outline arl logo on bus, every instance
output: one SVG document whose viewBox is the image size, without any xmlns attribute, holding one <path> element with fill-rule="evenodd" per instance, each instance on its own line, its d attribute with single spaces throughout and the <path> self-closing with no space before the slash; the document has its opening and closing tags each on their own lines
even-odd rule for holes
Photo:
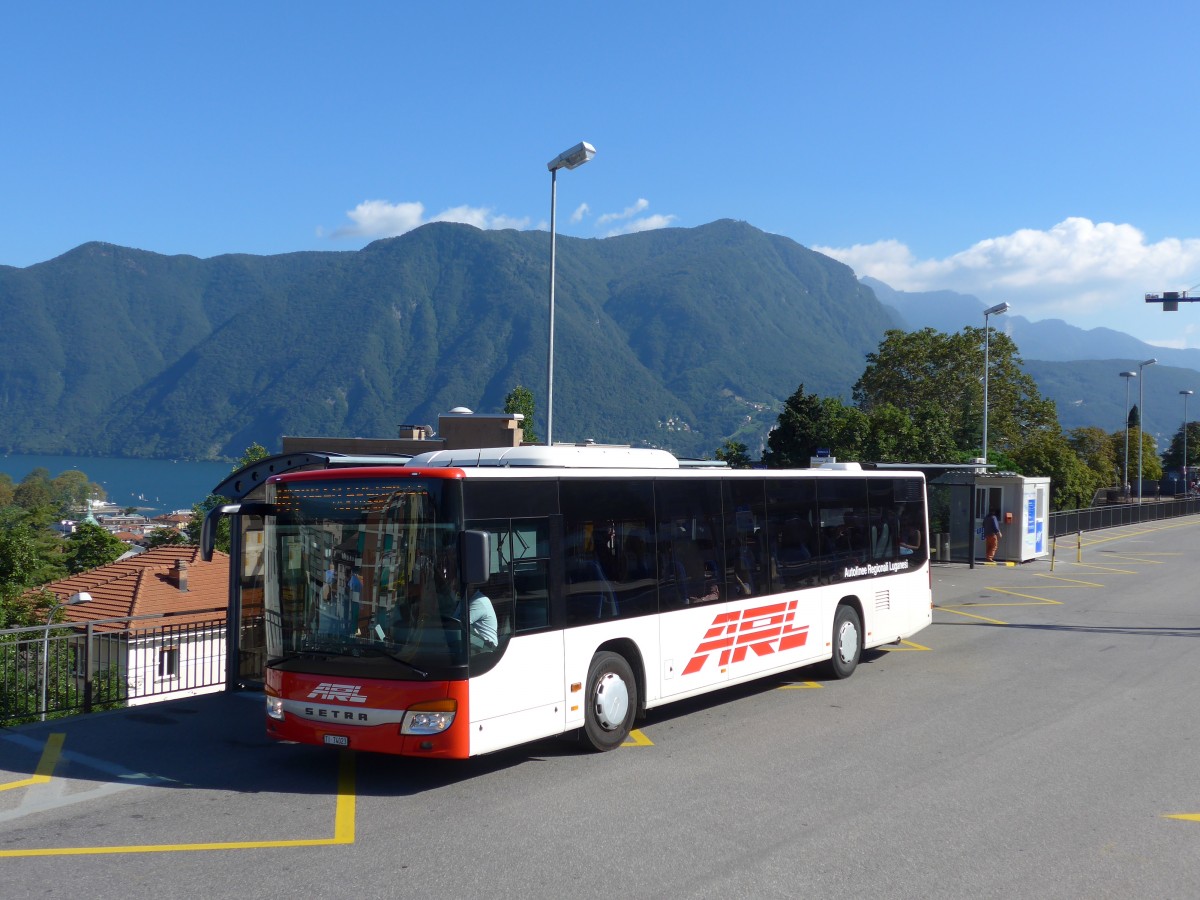
<svg viewBox="0 0 1200 900">
<path fill-rule="evenodd" d="M 749 609 L 739 612 L 718 613 L 683 672 L 684 676 L 701 670 L 711 654 L 720 651 L 719 665 L 723 666 L 744 660 L 750 650 L 760 656 L 804 646 L 808 635 L 808 626 L 795 627 L 794 620 L 798 600 L 792 600 Z"/>
<path fill-rule="evenodd" d="M 310 699 L 320 699 L 354 703 L 366 703 L 369 698 L 365 695 L 360 694 L 360 686 L 352 684 L 342 684 L 327 682 L 322 682 L 311 692 L 306 696 Z"/>
</svg>

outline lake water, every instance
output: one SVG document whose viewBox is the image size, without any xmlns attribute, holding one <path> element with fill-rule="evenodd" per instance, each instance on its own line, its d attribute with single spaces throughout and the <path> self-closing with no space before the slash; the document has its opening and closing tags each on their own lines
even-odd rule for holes
<svg viewBox="0 0 1200 900">
<path fill-rule="evenodd" d="M 89 481 L 100 484 L 106 491 L 108 500 L 122 507 L 137 507 L 154 515 L 190 508 L 203 500 L 234 468 L 230 462 L 208 462 L 12 454 L 7 456 L 0 455 L 0 473 L 7 473 L 16 484 L 37 467 L 46 468 L 54 478 L 66 470 L 76 469 L 87 475 Z"/>
</svg>

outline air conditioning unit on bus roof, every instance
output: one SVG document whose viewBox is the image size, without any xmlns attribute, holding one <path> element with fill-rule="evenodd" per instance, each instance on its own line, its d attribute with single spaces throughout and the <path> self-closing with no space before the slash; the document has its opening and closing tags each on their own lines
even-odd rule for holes
<svg viewBox="0 0 1200 900">
<path fill-rule="evenodd" d="M 415 456 L 409 462 L 409 467 L 457 467 L 466 468 L 489 467 L 555 467 L 559 468 L 672 469 L 679 468 L 679 461 L 671 454 L 662 450 L 597 445 L 583 446 L 559 445 L 548 447 L 537 445 L 522 445 L 517 447 L 446 450 L 433 451 Z"/>
</svg>

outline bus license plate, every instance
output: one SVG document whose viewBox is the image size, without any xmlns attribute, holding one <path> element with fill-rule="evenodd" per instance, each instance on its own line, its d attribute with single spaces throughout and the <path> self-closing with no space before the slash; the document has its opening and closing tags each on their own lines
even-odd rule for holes
<svg viewBox="0 0 1200 900">
<path fill-rule="evenodd" d="M 350 741 L 348 736 L 327 734 L 324 737 L 324 743 L 330 745 L 345 747 L 349 747 Z"/>
</svg>

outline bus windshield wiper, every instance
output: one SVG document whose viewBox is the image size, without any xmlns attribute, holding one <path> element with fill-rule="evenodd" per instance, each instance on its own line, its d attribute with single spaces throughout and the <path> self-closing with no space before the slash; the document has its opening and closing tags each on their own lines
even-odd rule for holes
<svg viewBox="0 0 1200 900">
<path fill-rule="evenodd" d="M 428 678 L 429 673 L 421 669 L 410 662 L 403 659 L 397 654 L 381 649 L 377 649 L 377 652 L 381 653 L 390 659 L 403 665 L 424 679 Z"/>
</svg>

